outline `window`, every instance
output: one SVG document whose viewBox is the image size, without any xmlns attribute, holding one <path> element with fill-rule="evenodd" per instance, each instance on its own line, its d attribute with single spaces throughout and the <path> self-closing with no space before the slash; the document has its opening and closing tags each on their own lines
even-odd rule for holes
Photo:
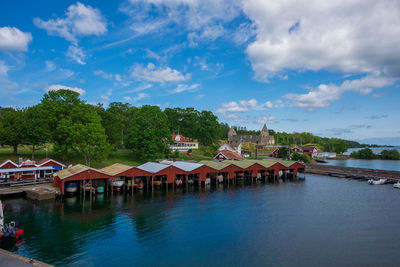
<svg viewBox="0 0 400 267">
<path fill-rule="evenodd" d="M 32 175 L 35 173 L 32 171 L 23 171 L 22 174 L 25 175 Z"/>
</svg>

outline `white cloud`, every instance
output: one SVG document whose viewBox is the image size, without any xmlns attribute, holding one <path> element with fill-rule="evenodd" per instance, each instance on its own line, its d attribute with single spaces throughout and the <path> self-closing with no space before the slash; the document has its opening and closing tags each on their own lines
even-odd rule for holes
<svg viewBox="0 0 400 267">
<path fill-rule="evenodd" d="M 55 66 L 54 62 L 46 60 L 45 63 L 45 71 L 47 72 L 51 72 L 55 70 L 56 68 L 56 64 Z"/>
<path fill-rule="evenodd" d="M 183 75 L 182 73 L 177 70 L 173 69 L 169 67 L 156 67 L 153 63 L 149 63 L 145 68 L 142 64 L 135 64 L 132 68 L 131 77 L 136 78 L 134 79 L 141 80 L 151 82 L 165 83 L 166 82 L 180 82 L 189 80 L 191 78 L 190 74 Z"/>
<path fill-rule="evenodd" d="M 69 57 L 77 63 L 81 65 L 85 65 L 87 63 L 84 61 L 87 57 L 86 55 L 81 48 L 75 45 L 70 45 L 66 54 Z"/>
<path fill-rule="evenodd" d="M 271 115 L 266 115 L 268 116 L 263 116 L 257 119 L 256 122 L 260 124 L 271 124 L 275 123 L 276 117 Z"/>
<path fill-rule="evenodd" d="M 9 70 L 9 66 L 7 66 L 5 62 L 1 60 L 0 61 L 0 76 L 7 76 L 7 74 Z"/>
<path fill-rule="evenodd" d="M 34 18 L 34 24 L 38 27 L 44 29 L 51 35 L 57 35 L 67 40 L 76 44 L 77 42 L 77 36 L 94 35 L 99 35 L 103 34 L 107 32 L 107 24 L 105 19 L 97 8 L 92 8 L 90 5 L 86 6 L 78 1 L 75 5 L 73 4 L 69 6 L 64 18 L 50 19 L 46 21 L 39 18 Z"/>
<path fill-rule="evenodd" d="M 145 98 L 147 98 L 151 96 L 145 93 L 138 93 L 136 96 L 136 97 L 125 96 L 124 99 L 126 101 L 130 102 L 134 101 L 132 102 L 137 102 Z"/>
<path fill-rule="evenodd" d="M 99 76 L 106 79 L 112 79 L 113 77 L 113 75 L 111 74 L 106 73 L 102 70 L 97 70 L 93 72 L 94 75 Z"/>
<path fill-rule="evenodd" d="M 264 107 L 267 108 L 271 109 L 274 108 L 280 108 L 285 106 L 285 105 L 281 100 L 277 100 L 272 102 L 271 101 L 267 101 L 264 103 Z"/>
<path fill-rule="evenodd" d="M 291 100 L 294 106 L 307 109 L 307 110 L 312 111 L 317 108 L 322 108 L 330 106 L 332 102 L 338 100 L 343 93 L 348 92 L 357 92 L 363 94 L 369 94 L 372 90 L 383 87 L 391 85 L 396 81 L 394 78 L 375 76 L 371 75 L 359 79 L 349 80 L 344 81 L 341 85 L 338 86 L 333 84 L 321 84 L 315 88 L 311 88 L 309 92 L 305 94 L 288 94 L 284 95 L 284 98 Z"/>
<path fill-rule="evenodd" d="M 9 51 L 27 51 L 28 47 L 28 44 L 32 41 L 32 37 L 31 33 L 26 33 L 21 31 L 17 28 L 13 27 L 0 27 L 0 50 Z"/>
<path fill-rule="evenodd" d="M 115 74 L 114 77 L 117 82 L 121 82 L 122 80 L 122 78 L 120 74 Z"/>
<path fill-rule="evenodd" d="M 192 92 L 197 91 L 200 85 L 196 83 L 191 85 L 183 84 L 178 84 L 178 86 L 170 92 L 173 94 L 175 94 L 185 92 Z"/>
<path fill-rule="evenodd" d="M 145 84 L 142 84 L 130 90 L 125 91 L 125 93 L 130 93 L 143 91 L 147 89 L 152 87 L 154 85 L 147 83 L 143 83 Z"/>
<path fill-rule="evenodd" d="M 215 113 L 221 114 L 225 114 L 229 112 L 247 112 L 253 110 L 262 110 L 266 108 L 264 106 L 259 104 L 256 99 L 251 99 L 249 100 L 240 100 L 239 102 L 233 101 L 226 103 L 222 103 L 222 108 L 218 109 Z"/>
<path fill-rule="evenodd" d="M 109 90 L 108 91 L 106 95 L 102 95 L 101 98 L 101 99 L 105 101 L 109 101 L 110 97 L 112 94 L 112 90 L 111 89 Z"/>
<path fill-rule="evenodd" d="M 230 22 L 235 18 L 240 15 L 240 0 L 204 0 L 200 1 L 196 0 L 192 1 L 184 0 L 129 0 L 130 4 L 123 6 L 120 10 L 130 16 L 131 20 L 131 27 L 136 33 L 147 34 L 158 32 L 165 33 L 172 26 L 177 25 L 189 33 L 188 38 L 190 41 L 191 45 L 196 45 L 199 41 L 208 40 L 212 41 L 221 36 L 225 31 L 223 24 Z M 155 13 L 157 13 L 157 18 L 153 18 Z"/>
<path fill-rule="evenodd" d="M 302 0 L 273 0 L 269 1 L 253 0 L 242 1 L 244 12 L 252 22 L 256 33 L 256 38 L 247 48 L 247 52 L 257 79 L 266 81 L 271 77 L 283 73 L 287 70 L 311 70 L 315 71 L 322 70 L 335 71 L 343 73 L 362 74 L 378 72 L 400 77 L 400 30 L 399 1 L 384 0 L 380 1 L 368 0 L 326 1 Z"/>
<path fill-rule="evenodd" d="M 84 95 L 86 91 L 81 88 L 75 87 L 71 87 L 63 85 L 57 84 L 53 84 L 55 85 L 51 85 L 45 88 L 45 92 L 61 90 L 62 89 L 70 90 L 79 93 L 80 95 Z"/>
</svg>

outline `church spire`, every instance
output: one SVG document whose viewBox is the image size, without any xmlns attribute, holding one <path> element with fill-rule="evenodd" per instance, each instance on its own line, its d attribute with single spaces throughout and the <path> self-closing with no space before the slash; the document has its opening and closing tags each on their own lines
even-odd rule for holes
<svg viewBox="0 0 400 267">
<path fill-rule="evenodd" d="M 262 129 L 262 132 L 268 132 L 268 130 L 266 125 L 265 123 Z"/>
</svg>

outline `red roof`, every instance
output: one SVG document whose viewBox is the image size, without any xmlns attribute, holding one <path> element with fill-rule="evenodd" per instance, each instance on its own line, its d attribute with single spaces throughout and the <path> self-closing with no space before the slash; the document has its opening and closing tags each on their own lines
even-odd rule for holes
<svg viewBox="0 0 400 267">
<path fill-rule="evenodd" d="M 178 134 L 172 134 L 172 140 L 177 143 L 181 143 L 188 142 L 182 135 Z"/>
<path fill-rule="evenodd" d="M 304 146 L 302 147 L 301 147 L 303 151 L 312 151 L 317 148 L 313 146 Z"/>
<path fill-rule="evenodd" d="M 222 150 L 216 155 L 215 159 L 220 153 L 228 160 L 243 160 L 245 159 L 238 154 L 238 153 L 230 151 L 231 150 Z"/>
<path fill-rule="evenodd" d="M 39 165 L 46 162 L 47 161 L 52 160 L 49 158 L 45 158 L 37 162 L 37 165 Z"/>
</svg>

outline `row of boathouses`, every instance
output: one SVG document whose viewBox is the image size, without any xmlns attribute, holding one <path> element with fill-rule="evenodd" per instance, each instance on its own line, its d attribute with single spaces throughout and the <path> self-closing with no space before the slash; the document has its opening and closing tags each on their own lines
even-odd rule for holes
<svg viewBox="0 0 400 267">
<path fill-rule="evenodd" d="M 64 195 L 69 184 L 73 184 L 78 188 L 78 192 L 84 192 L 88 190 L 93 193 L 97 187 L 102 187 L 105 191 L 112 190 L 116 188 L 128 191 L 147 189 L 148 190 L 153 190 L 157 188 L 173 189 L 180 186 L 187 187 L 193 185 L 200 186 L 216 183 L 234 184 L 240 181 L 253 181 L 257 180 L 270 181 L 275 181 L 280 178 L 287 179 L 298 179 L 299 172 L 304 174 L 305 165 L 299 162 L 269 159 L 254 160 L 232 161 L 228 160 L 220 162 L 216 161 L 203 161 L 196 163 L 192 162 L 180 161 L 159 163 L 153 162 L 148 162 L 136 167 L 117 163 L 100 169 L 93 168 L 79 164 L 59 171 L 54 174 L 53 186 L 60 188 L 61 195 Z"/>
</svg>

